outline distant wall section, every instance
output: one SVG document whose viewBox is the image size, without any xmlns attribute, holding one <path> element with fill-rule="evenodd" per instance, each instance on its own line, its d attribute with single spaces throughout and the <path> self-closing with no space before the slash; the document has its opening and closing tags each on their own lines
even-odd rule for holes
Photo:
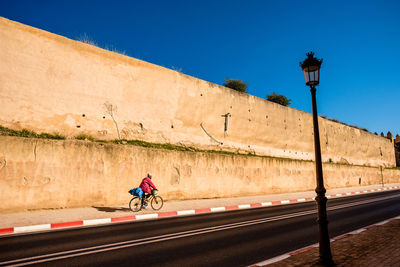
<svg viewBox="0 0 400 267">
<path fill-rule="evenodd" d="M 271 156 L 304 159 L 314 159 L 312 118 L 311 114 L 277 104 L 249 95 L 245 94 L 149 63 L 115 53 L 2 18 L 0 19 L 0 124 L 15 129 L 27 128 L 39 132 L 56 132 L 72 137 L 82 133 L 105 139 L 114 139 L 118 136 L 115 124 L 107 107 L 113 107 L 113 115 L 120 131 L 121 138 L 142 140 L 161 143 L 171 143 L 206 148 L 248 152 Z M 395 166 L 395 160 L 393 143 L 389 140 L 354 128 L 320 118 L 320 130 L 323 161 L 329 161 L 372 166 Z M 229 113 L 227 131 L 224 130 L 225 118 L 221 116 Z"/>
</svg>

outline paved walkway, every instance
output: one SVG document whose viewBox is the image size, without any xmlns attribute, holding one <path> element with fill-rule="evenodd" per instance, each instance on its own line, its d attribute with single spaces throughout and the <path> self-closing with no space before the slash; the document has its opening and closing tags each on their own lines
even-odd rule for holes
<svg viewBox="0 0 400 267">
<path fill-rule="evenodd" d="M 346 235 L 338 238 L 331 243 L 331 249 L 334 262 L 337 266 L 364 266 L 383 267 L 392 266 L 390 267 L 400 266 L 400 216 L 395 219 L 391 220 L 384 224 L 380 225 L 374 225 L 361 233 Z M 254 266 L 266 266 L 270 267 L 287 266 L 311 266 L 315 267 L 320 265 L 316 263 L 319 254 L 318 247 L 312 247 L 303 251 L 294 252 L 290 257 L 271 264 L 260 264 Z"/>
</svg>

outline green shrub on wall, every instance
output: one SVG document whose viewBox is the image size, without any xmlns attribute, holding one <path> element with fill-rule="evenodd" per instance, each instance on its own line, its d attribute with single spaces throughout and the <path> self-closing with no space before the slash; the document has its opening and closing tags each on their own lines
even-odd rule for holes
<svg viewBox="0 0 400 267">
<path fill-rule="evenodd" d="M 246 83 L 239 79 L 224 79 L 225 81 L 224 86 L 240 92 L 247 93 L 247 83 Z"/>
<path fill-rule="evenodd" d="M 13 136 L 25 137 L 32 138 L 54 139 L 58 140 L 62 140 L 66 139 L 65 137 L 57 133 L 52 134 L 48 133 L 42 133 L 38 134 L 34 132 L 27 129 L 23 129 L 18 131 L 7 128 L 0 125 L 0 135 Z"/>
</svg>

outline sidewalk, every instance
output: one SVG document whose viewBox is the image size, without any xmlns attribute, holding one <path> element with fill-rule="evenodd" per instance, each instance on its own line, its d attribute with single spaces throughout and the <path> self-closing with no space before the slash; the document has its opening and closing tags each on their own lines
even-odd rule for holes
<svg viewBox="0 0 400 267">
<path fill-rule="evenodd" d="M 11 232 L 1 231 L 4 228 L 20 227 L 21 232 L 27 230 L 23 226 L 33 226 L 47 224 L 59 224 L 87 220 L 89 224 L 96 224 L 96 218 L 98 223 L 103 223 L 126 220 L 139 219 L 147 219 L 170 216 L 183 215 L 206 212 L 216 212 L 228 210 L 273 205 L 277 205 L 305 201 L 313 201 L 312 199 L 317 194 L 313 191 L 303 192 L 244 197 L 230 198 L 206 199 L 178 201 L 166 201 L 162 209 L 158 212 L 153 211 L 151 208 L 135 213 L 130 210 L 128 206 L 131 196 L 127 193 L 126 203 L 119 206 L 107 207 L 94 207 L 59 209 L 53 209 L 29 211 L 14 213 L 5 213 L 0 215 L 0 234 L 6 234 Z M 345 188 L 327 190 L 326 197 L 339 197 L 354 194 L 366 193 L 374 191 L 383 190 L 381 185 Z M 385 190 L 391 190 L 396 188 L 400 188 L 400 183 L 385 185 Z M 78 226 L 87 224 L 75 224 Z"/>
<path fill-rule="evenodd" d="M 331 249 L 334 263 L 338 266 L 374 266 L 372 267 L 400 266 L 400 216 L 381 224 L 376 224 L 366 229 L 360 229 L 357 233 L 345 235 L 335 238 L 331 243 Z M 264 266 L 272 267 L 287 266 L 296 266 L 300 267 L 307 266 L 320 267 L 321 265 L 317 264 L 319 253 L 318 247 L 314 246 L 288 254 L 285 260 L 286 255 L 282 255 L 280 260 L 274 263 L 268 264 L 259 264 L 253 265 L 253 267 Z"/>
</svg>

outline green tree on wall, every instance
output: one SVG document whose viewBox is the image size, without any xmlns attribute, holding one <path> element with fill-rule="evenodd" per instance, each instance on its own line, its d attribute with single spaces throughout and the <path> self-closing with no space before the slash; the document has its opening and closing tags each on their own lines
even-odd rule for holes
<svg viewBox="0 0 400 267">
<path fill-rule="evenodd" d="M 267 93 L 266 98 L 269 101 L 277 103 L 284 106 L 288 106 L 290 105 L 292 100 L 290 99 L 289 99 L 283 95 L 280 95 L 273 92 L 269 96 Z"/>
<path fill-rule="evenodd" d="M 224 86 L 240 92 L 247 93 L 247 83 L 246 83 L 239 79 L 224 79 L 225 81 Z"/>
</svg>

